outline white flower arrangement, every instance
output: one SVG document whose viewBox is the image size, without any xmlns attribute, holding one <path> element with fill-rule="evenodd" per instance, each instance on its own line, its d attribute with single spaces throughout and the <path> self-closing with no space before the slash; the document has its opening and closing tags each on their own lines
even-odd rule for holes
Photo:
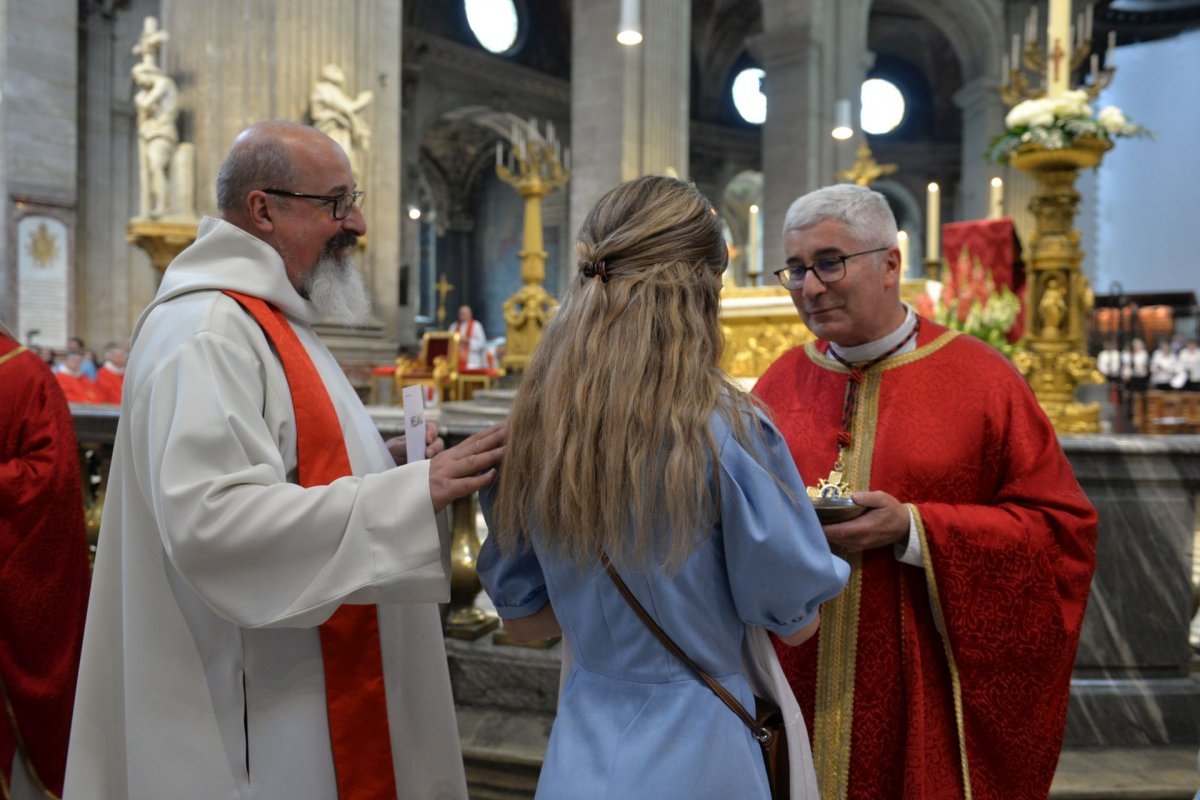
<svg viewBox="0 0 1200 800">
<path fill-rule="evenodd" d="M 1060 149 L 1070 147 L 1079 139 L 1089 137 L 1104 140 L 1120 137 L 1153 136 L 1142 126 L 1131 122 L 1119 108 L 1109 105 L 1094 114 L 1085 90 L 1070 90 L 1056 97 L 1046 97 L 1026 100 L 1013 107 L 1005 118 L 1007 130 L 996 139 L 989 148 L 989 159 L 996 163 L 1006 163 L 1017 149 L 1026 144 L 1035 144 L 1047 149 Z"/>
</svg>

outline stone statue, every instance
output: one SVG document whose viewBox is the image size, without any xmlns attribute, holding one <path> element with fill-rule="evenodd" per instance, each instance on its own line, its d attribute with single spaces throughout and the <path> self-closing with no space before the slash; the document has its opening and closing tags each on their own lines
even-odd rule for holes
<svg viewBox="0 0 1200 800">
<path fill-rule="evenodd" d="M 143 22 L 143 30 L 138 42 L 132 49 L 133 54 L 140 57 L 140 64 L 157 68 L 159 61 L 158 54 L 162 47 L 169 37 L 167 33 L 159 29 L 157 18 L 148 15 Z"/>
<path fill-rule="evenodd" d="M 310 99 L 310 114 L 314 126 L 338 143 L 346 153 L 350 161 L 353 173 L 358 177 L 360 163 L 358 152 L 368 152 L 370 144 L 370 128 L 359 113 L 373 101 L 373 92 L 365 90 L 351 98 L 344 89 L 346 79 L 343 69 L 331 63 L 323 68 L 319 79 L 314 85 Z"/>
<path fill-rule="evenodd" d="M 178 109 L 178 92 L 175 82 L 156 65 L 143 61 L 133 66 L 132 77 L 139 90 L 134 97 L 137 116 L 140 201 L 140 216 L 158 219 L 168 214 L 170 191 L 168 171 L 179 142 L 177 125 Z"/>
<path fill-rule="evenodd" d="M 1062 324 L 1067 312 L 1067 306 L 1062 288 L 1058 278 L 1051 277 L 1046 283 L 1038 307 L 1042 323 L 1040 334 L 1042 338 L 1058 338 L 1061 334 Z"/>
</svg>

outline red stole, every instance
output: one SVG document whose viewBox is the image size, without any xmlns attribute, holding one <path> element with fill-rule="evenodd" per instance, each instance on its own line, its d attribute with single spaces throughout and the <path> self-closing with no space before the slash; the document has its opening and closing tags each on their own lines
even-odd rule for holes
<svg viewBox="0 0 1200 800">
<path fill-rule="evenodd" d="M 319 629 L 323 656 L 327 705 L 332 751 L 340 800 L 380 800 L 397 798 L 394 773 L 376 605 L 342 605 Z M 352 473 L 340 422 L 320 375 L 296 333 L 279 310 L 263 300 L 231 291 L 224 291 L 256 319 L 279 355 L 290 388 L 297 428 L 298 482 L 304 487 L 324 485 Z"/>
</svg>

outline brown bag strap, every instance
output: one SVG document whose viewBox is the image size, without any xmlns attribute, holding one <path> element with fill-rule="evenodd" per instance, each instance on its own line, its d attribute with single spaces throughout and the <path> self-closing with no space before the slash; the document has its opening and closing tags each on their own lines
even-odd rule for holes
<svg viewBox="0 0 1200 800">
<path fill-rule="evenodd" d="M 772 733 L 758 723 L 734 697 L 718 682 L 703 670 L 683 652 L 649 614 L 630 590 L 611 563 L 606 552 L 601 551 L 600 559 L 614 585 L 627 603 L 650 631 L 667 649 L 699 676 L 717 697 L 723 702 L 747 725 L 755 739 L 765 746 L 771 739 Z"/>
</svg>

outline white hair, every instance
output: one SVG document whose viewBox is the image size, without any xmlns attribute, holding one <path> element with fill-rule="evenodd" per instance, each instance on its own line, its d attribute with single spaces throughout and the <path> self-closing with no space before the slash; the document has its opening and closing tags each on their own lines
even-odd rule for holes
<svg viewBox="0 0 1200 800">
<path fill-rule="evenodd" d="M 326 252 L 306 277 L 304 283 L 308 298 L 327 319 L 347 325 L 359 325 L 365 321 L 371 309 L 371 302 L 361 275 L 348 255 L 340 258 Z"/>
<path fill-rule="evenodd" d="M 882 246 L 894 246 L 897 241 L 897 227 L 895 218 L 884 196 L 878 192 L 857 184 L 836 184 L 819 189 L 802 196 L 793 202 L 786 213 L 783 230 L 785 236 L 791 231 L 809 228 L 829 218 L 841 222 L 856 239 L 865 245 Z"/>
</svg>

